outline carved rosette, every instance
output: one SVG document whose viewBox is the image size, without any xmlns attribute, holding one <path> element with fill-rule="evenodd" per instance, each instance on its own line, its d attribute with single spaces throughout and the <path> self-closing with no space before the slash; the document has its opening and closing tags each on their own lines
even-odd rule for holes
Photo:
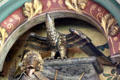
<svg viewBox="0 0 120 80">
<path fill-rule="evenodd" d="M 85 9 L 85 8 L 87 4 L 88 0 L 65 0 L 65 3 L 68 8 L 69 9 L 73 10 L 79 13 L 82 13 L 82 10 Z"/>
<path fill-rule="evenodd" d="M 42 4 L 40 0 L 33 0 L 33 2 L 26 2 L 24 5 L 23 11 L 24 15 L 28 17 L 28 19 L 30 19 L 36 15 L 40 13 L 42 13 L 42 8 L 43 8 Z"/>
<path fill-rule="evenodd" d="M 101 21 L 101 25 L 103 28 L 106 35 L 106 36 L 111 35 L 109 36 L 114 36 L 118 34 L 119 30 L 119 26 L 118 26 L 117 22 L 112 15 L 108 14 L 106 14 L 106 15 L 102 17 Z"/>
<path fill-rule="evenodd" d="M 4 28 L 0 27 L 0 49 L 3 44 L 4 44 L 5 40 L 8 36 L 8 34 Z"/>
</svg>

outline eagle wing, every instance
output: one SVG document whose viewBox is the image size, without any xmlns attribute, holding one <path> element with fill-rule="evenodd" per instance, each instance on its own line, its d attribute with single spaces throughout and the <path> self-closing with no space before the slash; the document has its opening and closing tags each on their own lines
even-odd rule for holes
<svg viewBox="0 0 120 80">
<path fill-rule="evenodd" d="M 66 35 L 66 40 L 67 46 L 66 44 L 67 48 L 71 51 L 67 51 L 70 52 L 77 51 L 81 51 L 85 52 L 88 56 L 93 56 L 97 57 L 99 61 L 103 64 L 110 65 L 112 65 L 112 62 L 110 58 L 106 56 L 100 51 L 98 50 L 96 46 L 92 43 L 91 39 L 85 35 L 85 34 L 78 30 L 74 29 L 71 29 L 69 30 L 70 32 L 71 33 Z M 76 48 L 70 50 L 69 48 L 71 48 L 74 47 Z"/>
<path fill-rule="evenodd" d="M 76 31 L 75 29 L 70 29 L 69 31 L 70 31 L 70 34 L 68 34 L 66 35 L 66 43 L 67 43 L 67 48 L 71 48 L 76 46 L 81 46 L 88 42 L 88 41 L 92 41 L 89 38 L 79 31 L 79 34 L 75 33 Z M 78 32 L 78 31 L 77 32 Z"/>
<path fill-rule="evenodd" d="M 76 53 L 73 51 L 78 51 L 80 54 L 80 52 L 84 52 L 89 56 L 96 56 L 99 60 L 101 62 L 104 64 L 110 65 L 112 64 L 110 58 L 109 58 L 106 56 L 96 48 L 96 45 L 95 47 L 93 43 L 92 43 L 90 38 L 89 38 L 84 34 L 80 31 L 78 30 L 72 29 L 68 30 L 70 31 L 70 33 L 65 35 L 66 37 L 66 44 L 65 44 L 69 54 L 69 52 L 71 52 Z M 44 55 L 42 56 L 47 57 L 45 56 L 47 53 L 47 56 L 50 55 L 51 50 L 53 49 L 49 42 L 50 41 L 46 38 L 48 37 L 42 37 L 34 33 L 31 33 L 27 40 L 27 44 L 24 46 L 28 46 L 34 49 L 39 50 L 41 53 L 45 53 L 40 55 Z"/>
<path fill-rule="evenodd" d="M 43 58 L 46 57 L 50 56 L 50 55 L 52 48 L 50 44 L 49 43 L 49 39 L 48 41 L 47 37 L 42 37 L 39 35 L 35 33 L 31 33 L 28 37 L 26 41 L 25 48 L 29 49 L 33 49 L 39 51 L 41 55 Z M 44 53 L 44 54 L 43 55 L 43 53 Z"/>
</svg>

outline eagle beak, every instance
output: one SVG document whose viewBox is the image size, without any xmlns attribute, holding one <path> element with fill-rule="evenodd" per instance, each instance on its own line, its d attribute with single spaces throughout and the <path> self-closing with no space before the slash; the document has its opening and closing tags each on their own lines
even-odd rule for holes
<svg viewBox="0 0 120 80">
<path fill-rule="evenodd" d="M 50 15 L 47 13 L 46 16 L 46 27 L 47 29 L 52 28 L 54 29 L 55 26 L 54 19 L 52 19 Z"/>
</svg>

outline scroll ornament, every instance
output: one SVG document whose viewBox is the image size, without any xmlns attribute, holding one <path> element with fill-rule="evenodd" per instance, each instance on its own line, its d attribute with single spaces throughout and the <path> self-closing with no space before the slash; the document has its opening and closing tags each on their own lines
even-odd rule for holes
<svg viewBox="0 0 120 80">
<path fill-rule="evenodd" d="M 82 13 L 82 10 L 85 9 L 86 5 L 88 1 L 89 0 L 65 0 L 65 3 L 68 8 L 69 9 L 73 10 L 79 13 Z"/>
<path fill-rule="evenodd" d="M 28 17 L 28 19 L 30 19 L 36 15 L 40 13 L 42 13 L 42 8 L 43 8 L 42 4 L 40 0 L 33 0 L 33 2 L 26 2 L 24 5 L 23 11 L 24 15 Z"/>
<path fill-rule="evenodd" d="M 8 34 L 4 28 L 0 27 L 0 47 L 4 44 L 5 40 L 8 36 Z"/>
<path fill-rule="evenodd" d="M 103 28 L 106 35 L 106 36 L 111 35 L 109 36 L 114 36 L 118 34 L 119 30 L 119 26 L 118 26 L 117 22 L 112 15 L 108 14 L 106 14 L 106 15 L 102 17 L 101 21 L 101 25 Z"/>
</svg>

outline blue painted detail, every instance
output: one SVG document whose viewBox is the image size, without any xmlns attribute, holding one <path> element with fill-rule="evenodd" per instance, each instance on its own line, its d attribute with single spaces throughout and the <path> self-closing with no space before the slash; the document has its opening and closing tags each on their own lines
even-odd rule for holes
<svg viewBox="0 0 120 80">
<path fill-rule="evenodd" d="M 109 49 L 108 43 L 105 43 L 105 44 L 98 46 L 97 45 L 97 49 L 104 51 L 105 49 Z"/>
</svg>

